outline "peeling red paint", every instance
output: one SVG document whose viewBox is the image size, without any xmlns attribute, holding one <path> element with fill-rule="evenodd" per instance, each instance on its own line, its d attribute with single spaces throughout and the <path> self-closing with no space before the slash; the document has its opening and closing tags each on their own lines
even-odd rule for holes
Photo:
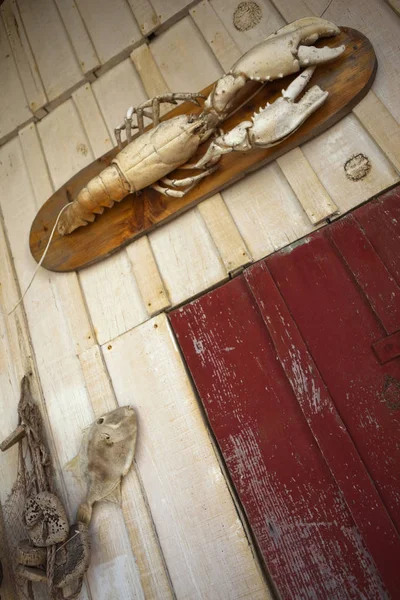
<svg viewBox="0 0 400 600">
<path fill-rule="evenodd" d="M 400 391 L 400 358 L 395 356 L 381 365 L 372 347 L 400 329 L 399 252 L 395 261 L 385 245 L 393 241 L 393 248 L 400 249 L 400 192 L 396 189 L 321 231 L 306 237 L 308 242 L 280 252 L 246 270 L 242 276 L 171 314 L 171 320 L 228 468 L 268 568 L 282 598 L 376 598 L 397 597 L 400 586 L 400 572 L 398 568 L 400 515 L 400 410 L 395 409 Z"/>
</svg>

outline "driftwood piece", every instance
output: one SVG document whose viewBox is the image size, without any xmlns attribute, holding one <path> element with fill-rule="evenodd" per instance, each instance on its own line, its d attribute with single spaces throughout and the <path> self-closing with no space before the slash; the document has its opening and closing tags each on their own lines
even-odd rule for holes
<svg viewBox="0 0 400 600">
<path fill-rule="evenodd" d="M 217 170 L 198 184 L 192 191 L 182 198 L 166 198 L 154 190 L 147 188 L 138 195 L 128 195 L 126 199 L 97 218 L 95 222 L 63 237 L 55 235 L 43 264 L 46 269 L 57 271 L 70 271 L 95 263 L 140 236 L 174 217 L 254 170 L 274 160 L 289 150 L 307 141 L 325 130 L 342 118 L 363 98 L 372 85 L 376 69 L 376 57 L 371 44 L 365 36 L 351 28 L 342 28 L 339 36 L 318 43 L 332 47 L 342 43 L 346 45 L 344 54 L 332 63 L 316 68 L 311 85 L 317 85 L 330 92 L 326 103 L 317 111 L 290 137 L 282 143 L 271 148 L 257 150 L 244 154 L 234 152 L 223 157 Z M 49 238 L 50 233 L 60 209 L 77 194 L 88 181 L 109 165 L 119 150 L 113 149 L 80 172 L 54 194 L 44 205 L 33 222 L 30 237 L 30 248 L 35 259 L 39 261 Z M 291 76 L 268 84 L 264 87 L 223 124 L 225 132 L 230 130 L 240 122 L 250 118 L 256 110 L 279 97 L 282 89 L 287 87 L 295 77 Z M 185 113 L 197 113 L 201 110 L 185 103 L 169 113 L 166 118 Z M 262 86 L 253 82 L 245 90 L 248 97 Z M 169 176 L 182 178 L 187 172 L 178 170 Z M 201 149 L 190 161 L 195 162 L 205 150 Z M 213 86 L 209 86 L 202 92 L 207 95 Z"/>
<path fill-rule="evenodd" d="M 25 437 L 26 433 L 25 428 L 21 425 L 19 425 L 0 445 L 0 450 L 4 452 L 20 441 Z"/>
</svg>

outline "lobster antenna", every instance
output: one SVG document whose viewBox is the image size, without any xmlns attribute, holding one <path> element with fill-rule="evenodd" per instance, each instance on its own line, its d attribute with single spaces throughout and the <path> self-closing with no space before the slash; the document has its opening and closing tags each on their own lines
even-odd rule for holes
<svg viewBox="0 0 400 600">
<path fill-rule="evenodd" d="M 53 238 L 57 226 L 62 213 L 69 206 L 68 202 L 59 212 L 55 223 L 52 230 L 48 241 L 44 251 L 34 271 L 30 281 L 27 287 L 15 306 L 13 308 L 8 314 L 7 316 L 9 316 L 13 313 L 23 300 L 31 286 L 37 273 L 43 262 L 45 258 Z"/>
</svg>

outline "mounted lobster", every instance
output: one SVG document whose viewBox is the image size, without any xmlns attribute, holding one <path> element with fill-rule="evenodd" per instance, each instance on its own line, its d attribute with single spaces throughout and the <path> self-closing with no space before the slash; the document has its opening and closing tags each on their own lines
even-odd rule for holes
<svg viewBox="0 0 400 600">
<path fill-rule="evenodd" d="M 115 129 L 116 139 L 121 150 L 109 166 L 85 186 L 59 217 L 58 232 L 62 236 L 93 221 L 96 216 L 131 193 L 139 191 L 149 186 L 166 196 L 181 197 L 193 188 L 197 182 L 215 170 L 221 155 L 233 151 L 248 151 L 256 147 L 268 147 L 278 144 L 293 133 L 305 120 L 325 102 L 329 93 L 318 86 L 311 87 L 297 103 L 296 100 L 311 79 L 316 65 L 333 60 L 342 54 L 345 49 L 343 45 L 336 48 L 317 48 L 313 45 L 319 38 L 334 36 L 340 33 L 340 29 L 332 23 L 321 18 L 312 17 L 301 19 L 285 26 L 243 55 L 227 74 L 218 80 L 204 103 L 203 110 L 199 115 L 182 115 L 160 122 L 160 104 L 164 102 L 176 104 L 178 100 L 188 100 L 197 104 L 201 94 L 182 94 L 174 93 L 155 97 L 128 111 L 124 123 Z M 221 122 L 226 119 L 235 102 L 236 96 L 249 80 L 264 82 L 272 81 L 297 72 L 304 67 L 304 71 L 296 78 L 273 104 L 268 104 L 253 115 L 252 120 L 242 122 L 229 132 L 215 137 L 204 156 L 195 164 L 186 164 L 198 149 L 199 145 L 215 134 Z M 168 179 L 166 175 L 178 168 L 202 170 L 199 174 L 180 179 Z M 152 119 L 153 127 L 145 133 L 144 116 Z M 127 145 L 122 149 L 121 131 L 126 133 Z M 139 136 L 132 141 L 132 130 L 138 130 Z M 133 125 L 134 114 L 137 121 Z"/>
</svg>

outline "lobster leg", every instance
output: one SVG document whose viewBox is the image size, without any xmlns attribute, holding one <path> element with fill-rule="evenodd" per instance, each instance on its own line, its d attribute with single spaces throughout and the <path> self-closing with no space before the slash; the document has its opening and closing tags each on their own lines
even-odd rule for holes
<svg viewBox="0 0 400 600">
<path fill-rule="evenodd" d="M 150 118 L 153 122 L 153 128 L 159 124 L 160 120 L 160 106 L 165 103 L 170 104 L 178 104 L 178 101 L 186 101 L 191 102 L 200 107 L 199 98 L 204 98 L 204 95 L 195 93 L 167 93 L 169 94 L 159 95 L 145 101 L 136 107 L 131 107 L 128 109 L 123 123 L 114 129 L 115 135 L 119 148 L 122 149 L 121 131 L 126 130 L 126 139 L 129 144 L 132 140 L 132 129 L 138 129 L 139 135 L 143 134 L 145 128 L 144 121 L 144 117 Z M 137 121 L 136 125 L 132 124 L 133 114 L 136 114 Z M 151 109 L 151 112 L 147 111 L 147 107 Z"/>
<path fill-rule="evenodd" d="M 160 182 L 167 185 L 172 187 L 166 187 L 158 185 L 157 183 L 149 186 L 166 196 L 170 196 L 180 198 L 187 194 L 187 193 L 193 189 L 197 182 L 210 174 L 215 171 L 217 167 L 213 165 L 213 167 L 207 169 L 201 173 L 197 175 L 191 176 L 181 179 L 170 179 L 166 177 L 162 178 Z M 175 188 L 185 187 L 188 186 L 186 190 L 181 190 Z"/>
</svg>

